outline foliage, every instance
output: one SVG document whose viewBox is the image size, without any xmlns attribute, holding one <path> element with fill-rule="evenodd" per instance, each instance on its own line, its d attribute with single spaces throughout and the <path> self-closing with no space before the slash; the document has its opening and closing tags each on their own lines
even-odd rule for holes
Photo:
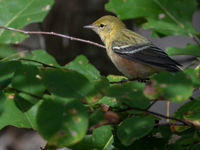
<svg viewBox="0 0 200 150">
<path fill-rule="evenodd" d="M 75 150 L 79 150 L 83 149 L 92 150 L 96 149 L 100 150 L 148 149 L 198 149 L 200 145 L 193 145 L 200 142 L 200 99 L 197 98 L 190 102 L 186 101 L 192 96 L 193 91 L 200 88 L 200 66 L 194 68 L 187 68 L 182 72 L 171 74 L 173 73 L 164 72 L 153 75 L 147 83 L 143 83 L 136 81 L 119 82 L 126 77 L 111 75 L 107 77 L 102 76 L 96 68 L 89 62 L 85 56 L 78 56 L 71 62 L 64 66 L 60 66 L 53 57 L 43 50 L 35 50 L 30 54 L 25 53 L 24 51 L 18 52 L 8 45 L 14 42 L 21 41 L 27 37 L 24 35 L 0 29 L 0 127 L 1 129 L 8 125 L 12 125 L 21 128 L 32 128 L 40 133 L 43 138 L 47 140 L 47 147 L 51 148 L 68 147 Z M 147 21 L 144 27 L 153 28 L 154 34 L 175 35 L 179 34 L 186 35 L 196 34 L 195 30 L 192 26 L 191 19 L 193 13 L 197 5 L 195 0 L 174 1 L 170 0 L 149 0 L 145 1 L 137 0 L 110 0 L 106 5 L 106 9 L 115 12 L 121 19 L 144 17 Z M 41 21 L 48 11 L 53 2 L 52 0 L 41 1 L 37 0 L 24 0 L 12 1 L 0 0 L 0 12 L 6 12 L 7 16 L 0 14 L 0 25 L 20 28 L 34 21 Z M 151 99 L 158 100 L 166 100 L 176 102 L 186 102 L 174 115 L 169 124 L 164 125 L 160 125 L 159 122 L 161 115 L 150 111 L 151 103 Z M 199 57 L 199 45 L 188 45 L 185 49 L 171 48 L 167 50 L 169 54 L 174 55 L 180 54 L 191 55 Z"/>
</svg>

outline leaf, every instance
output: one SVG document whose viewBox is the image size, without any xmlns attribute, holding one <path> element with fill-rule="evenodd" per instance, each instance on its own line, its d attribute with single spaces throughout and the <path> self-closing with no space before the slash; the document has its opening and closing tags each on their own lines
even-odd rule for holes
<svg viewBox="0 0 200 150">
<path fill-rule="evenodd" d="M 154 88 L 154 95 L 153 95 L 150 93 L 146 93 L 145 95 L 150 98 L 159 99 L 159 98 L 164 99 L 165 99 L 176 102 L 181 102 L 188 99 L 192 94 L 193 90 L 192 82 L 191 81 L 187 76 L 187 75 L 182 72 L 174 73 L 165 72 L 161 72 L 153 76 L 151 80 L 153 81 L 150 81 L 154 84 L 150 85 L 151 88 Z"/>
<path fill-rule="evenodd" d="M 128 79 L 124 76 L 114 75 L 108 75 L 107 78 L 109 81 L 110 82 L 120 82 L 121 80 L 125 80 Z"/>
<path fill-rule="evenodd" d="M 93 150 L 92 139 L 92 135 L 86 135 L 80 142 L 76 144 L 71 147 L 70 148 L 74 150 Z"/>
<path fill-rule="evenodd" d="M 143 95 L 143 91 L 144 85 L 143 83 L 135 82 L 128 82 L 126 83 L 114 85 L 109 88 L 108 87 L 105 91 L 106 96 L 113 97 L 118 101 L 120 102 L 118 103 L 123 103 L 131 107 L 146 108 L 150 103 L 148 99 Z"/>
<path fill-rule="evenodd" d="M 44 50 L 36 50 L 32 51 L 32 53 L 33 57 L 30 59 L 38 61 L 51 66 L 61 67 L 56 61 L 53 56 L 52 56 L 49 54 Z"/>
<path fill-rule="evenodd" d="M 23 112 L 24 112 L 28 111 L 31 107 L 37 103 L 38 103 L 39 99 L 24 93 L 17 93 L 16 95 L 15 93 L 14 100 L 14 101 L 17 107 Z"/>
<path fill-rule="evenodd" d="M 116 107 L 120 105 L 120 104 L 117 100 L 116 98 L 104 96 L 103 98 L 98 101 L 97 100 L 97 104 L 104 104 L 112 107 Z"/>
<path fill-rule="evenodd" d="M 190 122 L 200 128 L 200 99 L 196 99 L 198 100 L 191 101 L 185 104 L 179 108 L 177 112 L 174 113 L 174 117 L 182 119 Z M 176 128 L 176 130 L 181 131 L 182 131 L 188 128 L 189 127 L 184 128 L 184 127 L 180 128 Z M 194 123 L 196 122 L 197 124 Z"/>
<path fill-rule="evenodd" d="M 13 76 L 15 72 L 21 65 L 19 61 L 7 61 L 5 62 L 0 62 L 0 87 L 5 87 L 10 83 Z"/>
<path fill-rule="evenodd" d="M 5 105 L 6 97 L 2 91 L 1 89 L 0 92 L 0 117 L 3 111 L 4 111 Z"/>
<path fill-rule="evenodd" d="M 92 91 L 93 86 L 89 83 L 88 79 L 79 73 L 72 71 L 67 71 L 49 68 L 43 72 L 42 79 L 45 84 L 47 89 L 54 94 L 60 96 L 65 97 L 78 98 L 76 97 L 81 98 L 85 97 L 88 93 Z"/>
<path fill-rule="evenodd" d="M 43 1 L 39 0 L 19 0 L 15 1 L 1 0 L 0 3 L 0 24 L 7 27 L 20 28 L 24 27 L 24 26 L 33 22 L 38 22 L 42 21 L 50 9 L 50 8 L 54 1 L 52 0 L 47 0 Z M 0 31 L 0 41 L 3 43 L 10 43 L 19 42 L 23 40 L 28 36 L 26 35 L 25 35 L 11 31 L 7 31 L 2 29 Z"/>
<path fill-rule="evenodd" d="M 192 44 L 188 44 L 185 48 L 178 48 L 168 47 L 166 50 L 167 54 L 172 56 L 175 55 L 190 55 L 198 57 L 200 57 L 200 46 Z"/>
<path fill-rule="evenodd" d="M 12 80 L 12 84 L 13 88 L 29 93 L 34 95 L 38 95 L 38 96 L 42 95 L 45 89 L 45 88 L 42 82 L 40 72 L 36 66 L 30 65 L 24 65 L 26 64 L 22 65 L 21 66 L 15 73 Z"/>
<path fill-rule="evenodd" d="M 85 56 L 81 55 L 79 56 L 77 56 L 73 61 L 66 65 L 68 66 L 65 66 L 69 69 L 76 71 L 82 74 L 88 78 L 89 80 L 94 79 L 98 79 L 100 77 L 100 73 L 99 72 L 93 65 L 89 64 L 88 60 Z"/>
<path fill-rule="evenodd" d="M 104 150 L 108 149 L 113 143 L 114 141 L 112 131 L 112 127 L 108 125 L 104 126 L 102 126 L 93 130 L 92 137 L 93 145 L 93 149 Z"/>
<path fill-rule="evenodd" d="M 97 111 L 90 114 L 89 121 L 89 126 L 91 126 L 99 124 L 99 123 L 104 121 L 104 114 L 101 110 L 97 110 Z"/>
<path fill-rule="evenodd" d="M 112 129 L 111 126 L 107 125 L 106 126 L 102 126 L 98 128 L 94 129 L 92 135 L 86 135 L 83 140 L 75 145 L 73 145 L 72 149 L 75 150 L 114 150 L 114 146 L 112 145 L 114 141 L 112 133 Z"/>
<path fill-rule="evenodd" d="M 37 129 L 36 126 L 36 116 L 37 110 L 40 104 L 41 103 L 38 103 L 35 105 L 28 111 L 24 113 L 22 112 L 17 108 L 13 99 L 13 94 L 9 95 L 8 94 L 8 98 L 6 98 L 5 109 L 1 116 L 0 117 L 0 129 L 4 128 L 6 126 L 11 125 L 20 128 L 30 128 Z"/>
<path fill-rule="evenodd" d="M 10 47 L 6 45 L 2 44 L 0 44 L 0 58 L 10 57 L 18 55 L 17 51 Z"/>
<path fill-rule="evenodd" d="M 200 77 L 200 66 L 198 66 L 194 69 L 192 68 L 188 68 L 183 71 L 190 77 L 190 78 L 192 82 L 194 87 L 196 88 L 200 87 L 200 79 L 199 81 Z"/>
<path fill-rule="evenodd" d="M 134 117 L 128 118 L 123 121 L 117 129 L 117 135 L 120 140 L 122 144 L 127 146 L 132 144 L 135 140 L 140 139 L 140 138 L 145 136 L 153 129 L 154 125 L 154 118 L 151 116 L 136 116 Z"/>
<path fill-rule="evenodd" d="M 40 107 L 37 116 L 37 121 L 39 132 L 48 142 L 49 145 L 55 145 L 58 147 L 70 146 L 80 141 L 85 135 L 87 130 L 88 124 L 88 115 L 85 108 L 82 103 L 78 100 L 73 100 L 65 99 L 65 101 L 58 100 L 54 99 L 55 100 L 45 100 Z"/>
<path fill-rule="evenodd" d="M 127 19 L 143 17 L 147 20 L 147 23 L 142 27 L 148 28 L 152 28 L 156 33 L 160 33 L 166 35 L 178 35 L 182 34 L 187 35 L 196 33 L 196 32 L 192 25 L 192 16 L 197 6 L 196 0 L 175 0 L 177 1 L 169 0 L 148 0 L 144 1 L 138 0 L 110 0 L 106 5 L 106 10 L 111 11 L 118 15 L 119 19 Z"/>
</svg>

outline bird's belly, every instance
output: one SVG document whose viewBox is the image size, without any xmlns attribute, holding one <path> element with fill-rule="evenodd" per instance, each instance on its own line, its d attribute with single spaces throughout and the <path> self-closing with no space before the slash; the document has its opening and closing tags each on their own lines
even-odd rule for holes
<svg viewBox="0 0 200 150">
<path fill-rule="evenodd" d="M 145 64 L 139 63 L 132 60 L 127 59 L 113 52 L 109 52 L 108 54 L 110 58 L 119 71 L 124 74 L 124 75 L 130 79 L 135 78 L 145 78 L 158 71 L 158 69 L 152 67 Z M 112 58 L 111 56 L 112 54 Z"/>
</svg>

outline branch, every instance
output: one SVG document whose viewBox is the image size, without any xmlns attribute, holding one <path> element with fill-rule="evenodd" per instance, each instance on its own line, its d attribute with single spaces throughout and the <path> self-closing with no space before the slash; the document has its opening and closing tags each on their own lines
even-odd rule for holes
<svg viewBox="0 0 200 150">
<path fill-rule="evenodd" d="M 182 123 L 187 126 L 193 126 L 193 124 L 187 121 L 182 120 L 177 118 L 172 117 L 163 115 L 155 112 L 144 109 L 139 108 L 135 107 L 130 107 L 132 108 L 128 108 L 123 110 L 118 111 L 120 112 L 132 110 L 135 110 L 144 112 L 148 114 L 150 114 L 163 118 L 177 121 Z"/>
<path fill-rule="evenodd" d="M 74 37 L 73 37 L 66 35 L 58 33 L 52 32 L 35 31 L 25 31 L 20 29 L 10 28 L 12 27 L 7 27 L 0 25 L 0 29 L 1 28 L 12 31 L 19 32 L 25 34 L 39 34 L 48 35 L 52 35 L 64 38 L 71 40 L 77 41 L 90 44 L 98 47 L 106 49 L 104 48 L 107 48 L 103 45 L 99 44 L 98 43 L 87 40 L 82 39 Z"/>
<path fill-rule="evenodd" d="M 43 97 L 29 93 L 30 92 L 23 91 L 15 88 L 9 87 L 8 87 L 4 89 L 9 90 L 10 90 L 14 91 L 18 93 L 23 93 L 38 99 L 41 100 L 39 99 L 43 99 Z M 0 89 L 2 89 L 1 87 Z"/>
<path fill-rule="evenodd" d="M 192 35 L 192 39 L 194 40 L 197 45 L 200 45 L 200 41 L 199 40 L 196 36 Z"/>
</svg>

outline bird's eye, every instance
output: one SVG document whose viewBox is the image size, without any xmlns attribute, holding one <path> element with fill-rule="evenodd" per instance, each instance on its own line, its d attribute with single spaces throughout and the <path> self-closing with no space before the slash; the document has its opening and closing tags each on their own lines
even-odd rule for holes
<svg viewBox="0 0 200 150">
<path fill-rule="evenodd" d="M 102 28 L 106 25 L 103 24 L 100 24 L 99 27 Z"/>
</svg>

